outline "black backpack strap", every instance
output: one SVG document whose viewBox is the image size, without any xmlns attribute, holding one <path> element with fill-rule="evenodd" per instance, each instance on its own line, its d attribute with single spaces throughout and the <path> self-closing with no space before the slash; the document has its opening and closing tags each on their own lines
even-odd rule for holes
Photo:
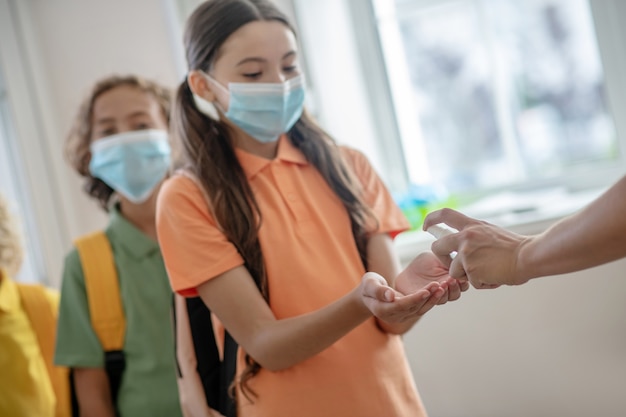
<svg viewBox="0 0 626 417">
<path fill-rule="evenodd" d="M 74 417 L 80 417 L 80 414 L 78 401 L 76 393 L 75 384 L 74 373 L 74 369 L 70 368 L 69 376 L 71 391 L 71 406 L 72 414 L 70 414 Z"/>
<path fill-rule="evenodd" d="M 220 381 L 221 363 L 212 325 L 211 315 L 210 311 L 199 297 L 194 298 L 186 298 L 187 310 L 197 364 L 197 371 L 202 382 L 207 403 L 210 407 L 221 412 L 220 405 Z"/>
<path fill-rule="evenodd" d="M 170 311 L 172 324 L 174 348 L 174 361 L 176 366 L 176 370 L 177 378 L 181 378 L 182 374 L 179 363 L 177 354 L 178 350 L 177 334 L 178 330 L 177 319 L 176 304 L 176 300 L 175 295 L 176 294 L 172 293 L 171 302 L 171 307 Z"/>
<path fill-rule="evenodd" d="M 237 408 L 236 407 L 236 400 L 229 395 L 229 389 L 235 378 L 236 371 L 238 346 L 236 342 L 228 332 L 225 332 L 224 349 L 224 359 L 222 364 L 220 388 L 220 397 L 223 402 L 219 411 L 227 417 L 236 417 Z"/>
<path fill-rule="evenodd" d="M 116 414 L 120 414 L 117 410 L 117 401 L 122 379 L 126 364 L 124 352 L 121 350 L 105 351 L 105 369 L 108 376 L 110 389 L 112 400 L 116 410 Z"/>
</svg>

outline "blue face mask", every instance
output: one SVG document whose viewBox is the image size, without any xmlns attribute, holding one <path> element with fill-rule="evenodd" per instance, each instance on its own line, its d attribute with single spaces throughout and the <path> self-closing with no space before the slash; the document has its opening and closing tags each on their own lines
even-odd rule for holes
<svg viewBox="0 0 626 417">
<path fill-rule="evenodd" d="M 283 83 L 229 83 L 229 102 L 228 109 L 224 114 L 230 121 L 261 143 L 267 143 L 276 141 L 280 135 L 290 130 L 300 117 L 303 111 L 305 98 L 303 76 L 297 76 Z M 226 91 L 222 85 L 211 77 L 207 75 L 211 82 Z"/>
<path fill-rule="evenodd" d="M 100 179 L 133 203 L 138 204 L 146 201 L 156 187 L 165 176 L 169 167 L 171 151 L 166 130 L 142 130 L 141 131 L 125 132 L 100 139 L 92 143 L 90 147 L 92 155 L 89 167 L 91 174 L 95 177 Z"/>
</svg>

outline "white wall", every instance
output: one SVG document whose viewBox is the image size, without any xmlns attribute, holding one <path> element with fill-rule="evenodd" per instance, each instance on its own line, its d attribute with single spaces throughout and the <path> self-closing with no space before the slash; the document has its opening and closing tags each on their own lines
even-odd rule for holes
<svg viewBox="0 0 626 417">
<path fill-rule="evenodd" d="M 33 203 L 36 208 L 48 282 L 58 286 L 61 273 L 63 256 L 70 248 L 72 238 L 106 225 L 106 216 L 82 191 L 78 176 L 69 169 L 63 158 L 63 143 L 79 105 L 96 79 L 113 74 L 137 73 L 172 87 L 178 81 L 176 53 L 171 34 L 171 21 L 161 0 L 109 0 L 105 2 L 94 0 L 62 0 L 40 1 L 4 0 L 20 46 L 14 50 L 3 50 L 4 68 L 18 121 L 28 112 L 33 124 L 40 124 L 38 132 L 29 132 L 27 123 L 17 132 L 30 181 Z M 19 92 L 13 80 L 27 85 Z M 41 154 L 42 161 L 33 161 L 33 153 Z M 55 224 L 63 226 L 61 233 L 50 227 Z M 19 68 L 13 65 L 18 61 L 23 65 Z M 28 107 L 21 103 L 28 98 Z"/>
<path fill-rule="evenodd" d="M 104 218 L 81 190 L 76 176 L 65 168 L 66 164 L 61 158 L 62 145 L 78 107 L 95 80 L 113 74 L 137 73 L 173 87 L 177 78 L 166 18 L 161 2 L 156 0 L 109 0 L 105 2 L 94 0 L 55 0 L 51 1 L 28 1 L 29 9 L 40 59 L 39 73 L 47 88 L 47 107 L 53 119 L 50 124 L 50 158 L 59 162 L 58 173 L 61 187 L 67 195 L 67 212 L 73 214 L 68 221 L 72 237 L 102 226 Z"/>
<path fill-rule="evenodd" d="M 613 417 L 624 416 L 626 408 L 626 333 L 625 329 L 626 307 L 626 259 L 582 272 L 534 280 L 521 287 L 504 287 L 494 290 L 468 290 L 458 301 L 437 307 L 426 315 L 404 338 L 406 348 L 418 388 L 431 417 L 583 417 L 594 416 Z M 427 245 L 416 245 L 416 253 Z"/>
<path fill-rule="evenodd" d="M 357 41 L 350 26 L 345 23 L 350 21 L 349 8 L 346 1 L 328 0 L 296 0 L 296 11 L 302 15 L 299 22 L 300 41 L 304 50 L 303 56 L 307 59 L 307 83 L 315 94 L 309 99 L 316 117 L 327 131 L 340 143 L 363 150 L 374 167 L 385 177 L 381 154 L 381 146 L 376 137 L 377 130 L 372 121 L 372 106 L 367 102 L 370 87 L 364 79 L 357 48 Z"/>
<path fill-rule="evenodd" d="M 405 337 L 407 349 L 420 391 L 432 417 L 506 417 L 529 416 L 554 417 L 621 416 L 626 408 L 626 333 L 625 328 L 626 260 L 584 272 L 530 282 L 527 286 L 480 292 L 471 289 L 458 302 L 435 308 Z M 51 167 L 42 183 L 50 184 L 61 197 L 62 214 L 68 238 L 59 239 L 56 249 L 49 245 L 47 256 L 52 277 L 60 275 L 60 255 L 69 250 L 69 238 L 104 225 L 105 219 L 82 193 L 76 177 L 66 168 L 61 156 L 62 143 L 81 98 L 94 80 L 112 72 L 137 72 L 174 87 L 181 76 L 180 50 L 170 37 L 179 31 L 166 11 L 176 10 L 168 0 L 47 0 L 18 0 L 22 29 L 28 31 L 28 54 L 37 89 L 37 107 L 31 110 L 42 115 L 46 129 L 43 137 Z M 34 192 L 35 204 L 45 208 L 49 202 L 43 193 Z M 416 253 L 428 246 L 416 245 L 403 251 Z M 349 125 L 332 127 L 342 137 L 341 129 L 351 129 Z"/>
</svg>

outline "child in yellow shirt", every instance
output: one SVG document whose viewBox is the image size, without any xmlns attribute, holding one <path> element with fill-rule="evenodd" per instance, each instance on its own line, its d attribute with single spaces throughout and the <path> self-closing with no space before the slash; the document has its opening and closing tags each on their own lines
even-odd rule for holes
<svg viewBox="0 0 626 417">
<path fill-rule="evenodd" d="M 22 243 L 16 220 L 11 215 L 6 201 L 0 194 L 0 370 L 0 416 L 25 417 L 37 416 L 46 417 L 63 417 L 70 416 L 67 373 L 65 369 L 52 366 L 52 351 L 54 344 L 54 327 L 56 320 L 59 297 L 57 292 L 40 286 L 17 284 L 11 278 L 20 268 L 23 257 Z M 58 401 L 55 392 L 59 393 Z"/>
</svg>

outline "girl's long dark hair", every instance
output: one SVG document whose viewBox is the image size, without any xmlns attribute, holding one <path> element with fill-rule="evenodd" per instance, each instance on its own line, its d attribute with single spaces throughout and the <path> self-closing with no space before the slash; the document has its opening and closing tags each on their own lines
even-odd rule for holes
<svg viewBox="0 0 626 417">
<path fill-rule="evenodd" d="M 226 125 L 210 118 L 199 111 L 194 102 L 192 92 L 186 79 L 179 87 L 175 99 L 172 121 L 174 139 L 182 145 L 182 162 L 199 180 L 208 198 L 215 219 L 228 239 L 235 245 L 245 261 L 246 266 L 263 296 L 269 302 L 266 272 L 258 236 L 258 232 L 262 218 L 260 210 L 245 174 L 236 156 L 230 132 Z M 295 32 L 288 20 L 269 0 L 209 0 L 200 5 L 187 20 L 184 37 L 188 69 L 209 71 L 222 45 L 231 34 L 246 24 L 255 21 L 279 21 Z M 360 187 L 343 161 L 336 143 L 305 112 L 288 133 L 288 138 L 318 170 L 343 203 L 350 215 L 353 234 L 363 263 L 367 269 L 366 252 L 366 223 L 371 213 L 361 199 Z M 244 395 L 250 400 L 250 394 L 255 395 L 246 384 L 259 370 L 261 366 L 246 354 L 246 368 L 238 381 Z"/>
</svg>

